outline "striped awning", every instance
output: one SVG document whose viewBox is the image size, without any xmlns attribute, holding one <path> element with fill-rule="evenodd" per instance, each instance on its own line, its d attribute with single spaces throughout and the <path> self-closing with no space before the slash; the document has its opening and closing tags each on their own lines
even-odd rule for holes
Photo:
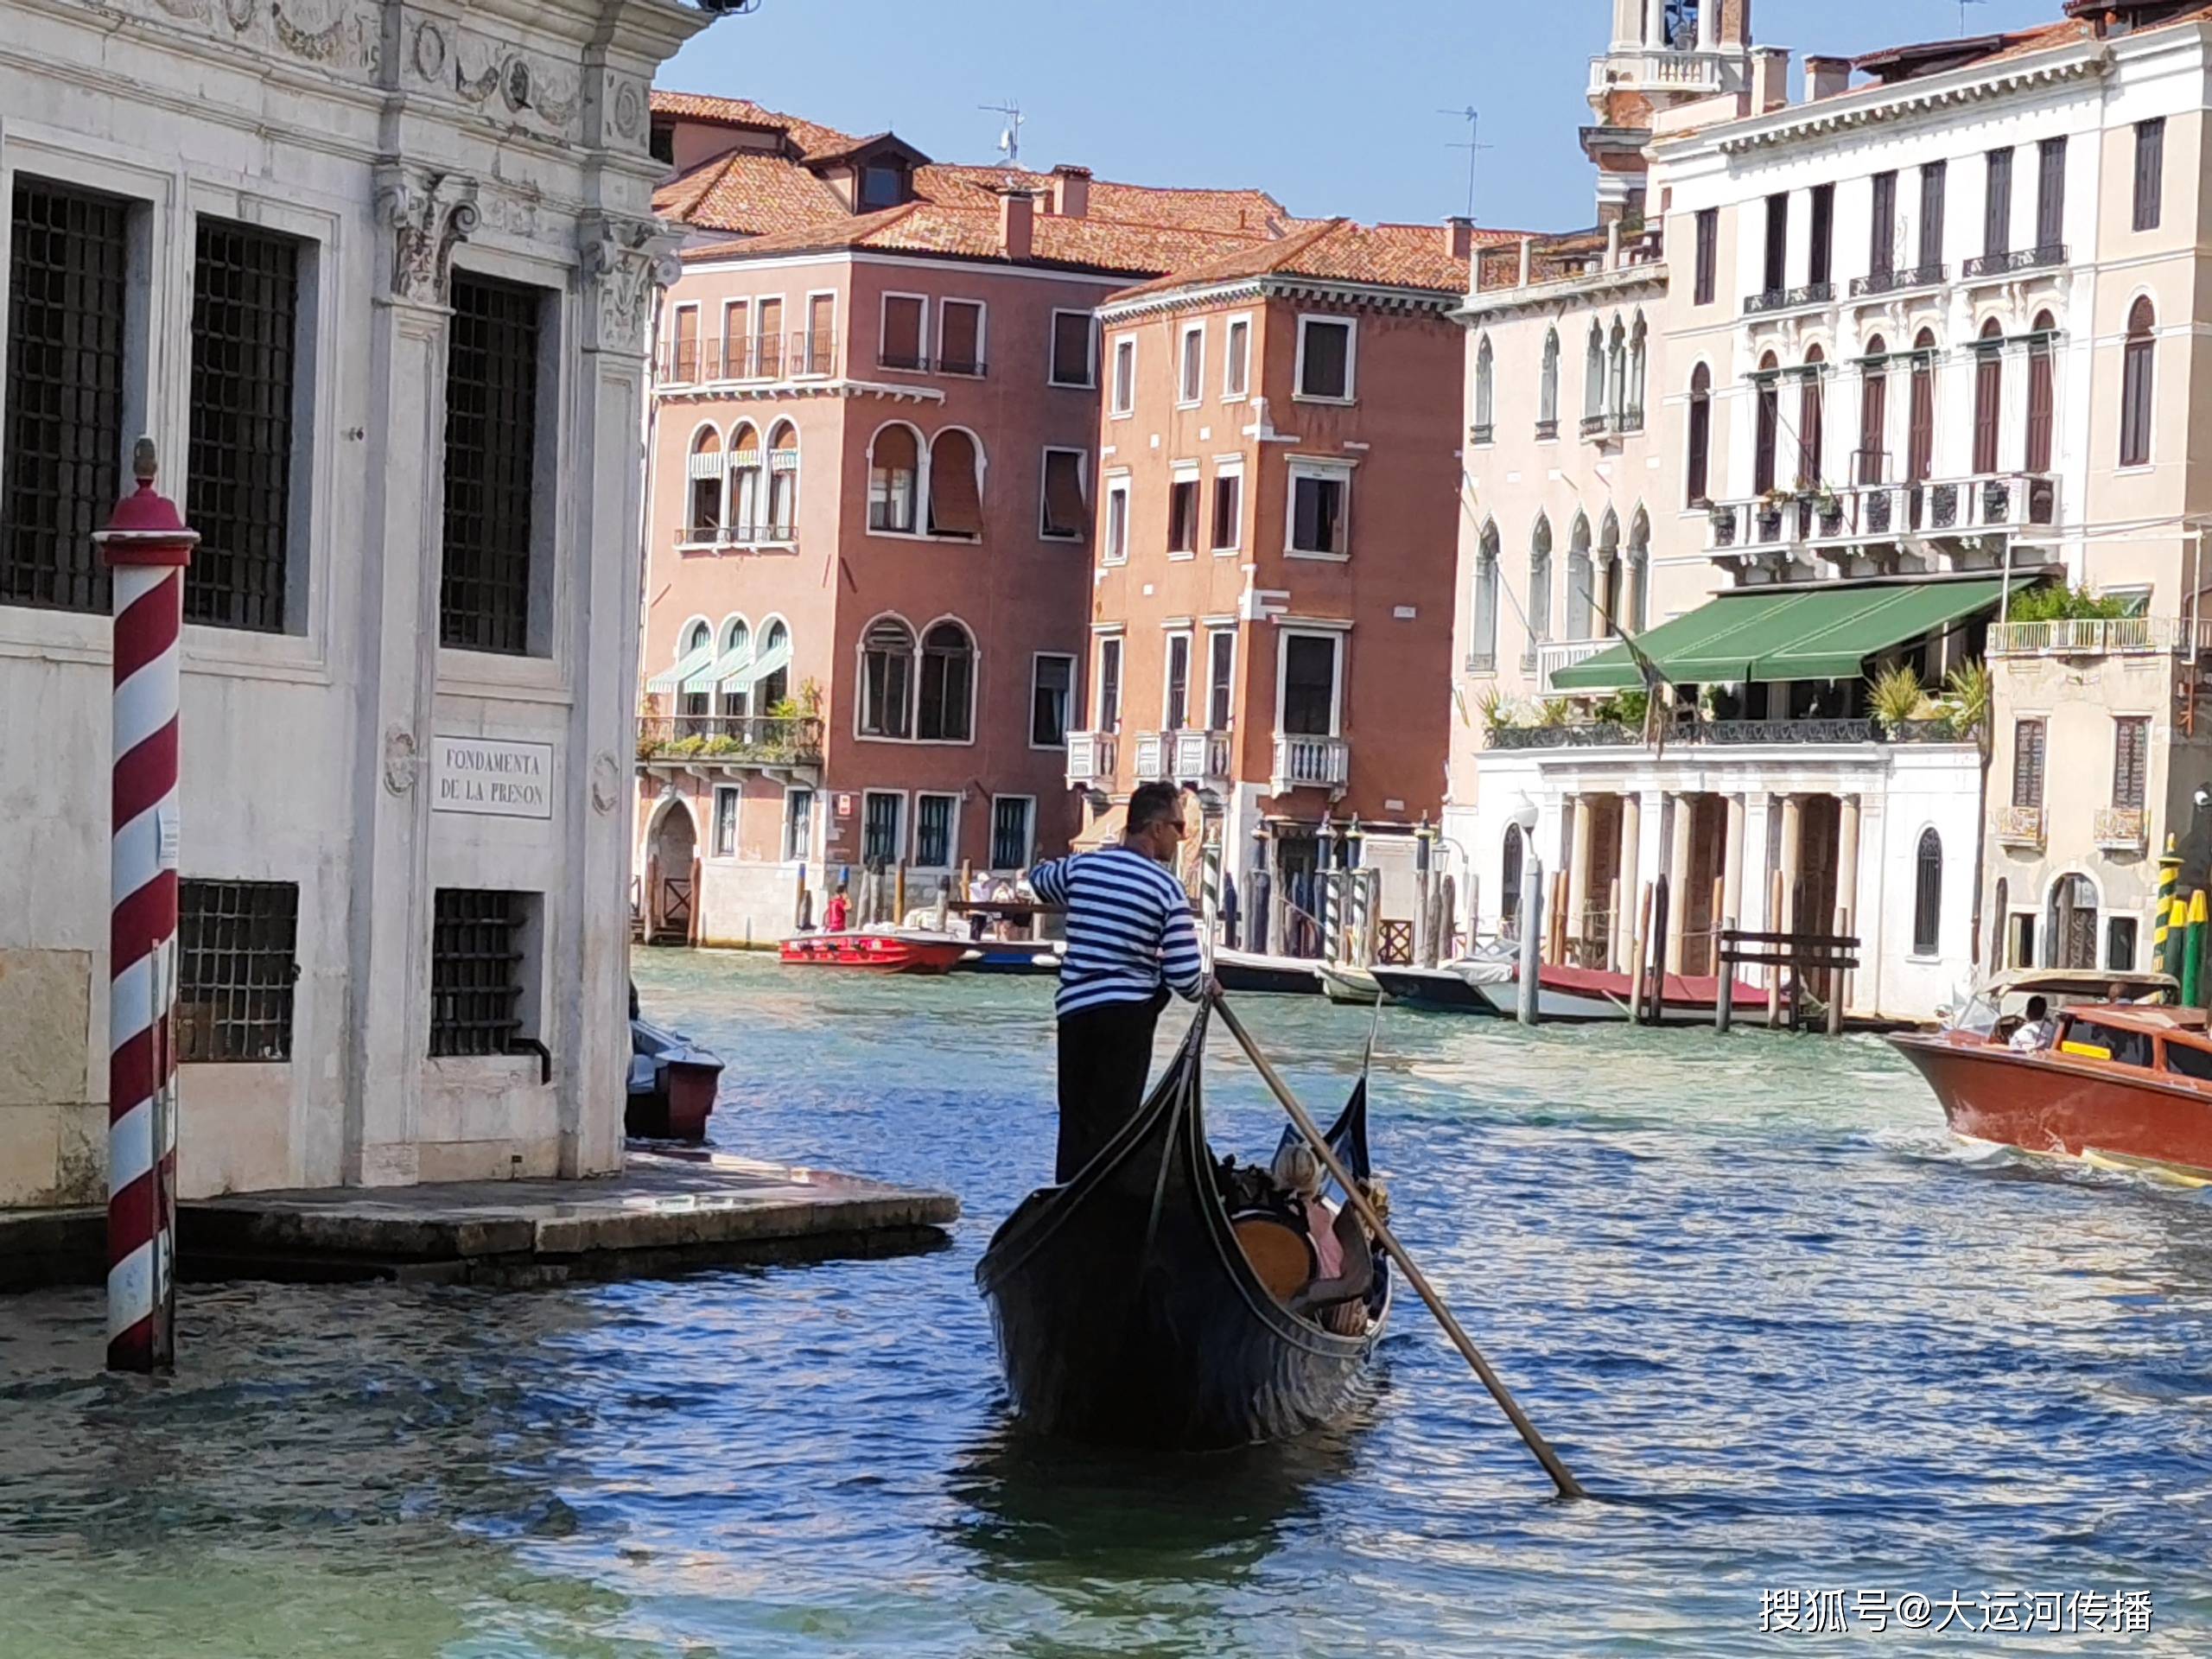
<svg viewBox="0 0 2212 1659">
<path fill-rule="evenodd" d="M 739 679 L 748 669 L 753 655 L 750 636 L 719 656 L 706 667 L 684 680 L 682 688 L 686 693 L 712 693 L 727 683 Z"/>
<path fill-rule="evenodd" d="M 791 656 L 791 642 L 787 636 L 757 658 L 742 671 L 738 683 L 747 689 L 779 671 L 788 667 Z"/>
<path fill-rule="evenodd" d="M 690 458 L 690 475 L 693 480 L 719 478 L 724 470 L 725 460 L 720 449 L 694 454 Z"/>
<path fill-rule="evenodd" d="M 647 681 L 645 689 L 650 693 L 671 693 L 679 690 L 686 680 L 710 664 L 715 659 L 715 648 L 711 641 L 684 655 L 676 664 L 655 675 Z"/>
</svg>

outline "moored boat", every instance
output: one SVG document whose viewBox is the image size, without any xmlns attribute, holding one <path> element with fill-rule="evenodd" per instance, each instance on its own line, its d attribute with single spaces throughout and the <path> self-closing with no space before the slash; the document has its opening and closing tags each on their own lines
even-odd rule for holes
<svg viewBox="0 0 2212 1659">
<path fill-rule="evenodd" d="M 1976 995 L 1949 1027 L 1935 1033 L 1895 1033 L 1887 1039 L 1918 1070 L 1934 1091 L 1955 1135 L 2035 1153 L 2166 1171 L 2199 1180 L 2212 1179 L 2212 1040 L 2203 1011 L 2164 1005 L 2177 988 L 2167 976 L 2032 970 L 2000 976 Z M 2017 1048 L 2012 1044 L 2030 996 L 2042 998 L 2055 1014 L 2049 1042 Z M 2108 1001 L 2114 990 L 2143 1001 Z"/>
<path fill-rule="evenodd" d="M 1289 1310 L 1243 1246 L 1206 1137 L 1200 1103 L 1199 1065 L 1207 1020 L 1202 1009 L 1138 1116 L 1070 1182 L 1033 1193 L 999 1229 L 976 1270 L 977 1284 L 990 1303 L 1012 1401 L 1026 1424 L 1039 1432 L 1092 1442 L 1197 1452 L 1287 1437 L 1336 1418 L 1351 1403 L 1389 1310 L 1389 1281 L 1380 1254 L 1361 1335 L 1341 1335 Z M 1356 1179 L 1369 1173 L 1365 1074 L 1326 1138 Z"/>
<path fill-rule="evenodd" d="M 633 1042 L 626 1100 L 625 1128 L 627 1135 L 645 1139 L 698 1141 L 704 1139 L 707 1122 L 714 1108 L 723 1062 L 683 1034 L 641 1018 L 634 982 L 630 988 L 630 1023 Z"/>
<path fill-rule="evenodd" d="M 1541 1021 L 1569 1022 L 1627 1021 L 1630 1017 L 1631 976 L 1623 973 L 1545 963 L 1539 968 L 1538 1014 Z M 1659 1023 L 1678 1025 L 1710 1023 L 1714 1018 L 1720 982 L 1714 976 L 1666 974 L 1661 986 Z M 1498 1014 L 1517 1017 L 1519 973 L 1516 964 L 1502 978 L 1473 983 L 1471 988 Z M 1767 1006 L 1767 991 L 1738 980 L 1733 988 L 1732 1005 L 1738 1015 L 1763 1014 Z"/>
<path fill-rule="evenodd" d="M 971 944 L 957 965 L 957 972 L 1007 976 L 1058 976 L 1064 959 L 1059 947 L 1051 940 L 983 940 Z"/>
<path fill-rule="evenodd" d="M 1497 1011 L 1476 988 L 1510 978 L 1513 971 L 1510 965 L 1502 962 L 1469 959 L 1428 968 L 1402 965 L 1376 967 L 1371 972 L 1392 1002 L 1422 1009 L 1494 1015 Z"/>
<path fill-rule="evenodd" d="M 1384 992 L 1370 970 L 1355 964 L 1319 962 L 1313 964 L 1324 993 L 1332 1002 L 1369 1007 L 1383 999 Z"/>
<path fill-rule="evenodd" d="M 943 974 L 951 970 L 972 946 L 963 938 L 901 931 L 850 930 L 792 936 L 779 943 L 779 958 L 785 964 L 841 968 L 886 973 Z"/>
<path fill-rule="evenodd" d="M 1261 954 L 1224 948 L 1214 952 L 1214 975 L 1224 989 L 1233 992 L 1262 993 L 1319 994 L 1323 988 L 1317 963 L 1313 959 Z"/>
</svg>

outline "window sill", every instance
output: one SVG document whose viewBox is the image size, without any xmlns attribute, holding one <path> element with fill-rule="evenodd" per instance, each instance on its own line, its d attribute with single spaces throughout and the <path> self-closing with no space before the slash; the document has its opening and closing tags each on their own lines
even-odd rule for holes
<svg viewBox="0 0 2212 1659">
<path fill-rule="evenodd" d="M 1081 532 L 1069 533 L 1055 532 L 1040 531 L 1038 537 L 1040 541 L 1059 545 L 1082 545 L 1085 539 Z"/>
<path fill-rule="evenodd" d="M 1241 550 L 1241 547 L 1235 545 L 1216 547 L 1211 550 L 1213 557 L 1235 557 Z"/>
<path fill-rule="evenodd" d="M 1204 407 L 1204 400 L 1201 397 L 1195 398 L 1179 398 L 1174 406 L 1179 410 L 1198 409 Z"/>
<path fill-rule="evenodd" d="M 1190 562 L 1196 558 L 1195 550 L 1175 550 L 1170 549 L 1166 556 L 1170 562 Z"/>
<path fill-rule="evenodd" d="M 1124 410 L 1109 410 L 1109 419 L 1116 421 L 1126 420 L 1133 418 L 1135 411 L 1132 408 Z"/>
<path fill-rule="evenodd" d="M 1351 556 L 1349 553 L 1288 548 L 1284 550 L 1284 556 L 1287 558 L 1332 563 L 1349 563 Z"/>
<path fill-rule="evenodd" d="M 2155 474 L 2158 466 L 2153 461 L 2116 466 L 2108 475 L 2116 478 L 2146 476 Z"/>
<path fill-rule="evenodd" d="M 1128 564 L 1128 555 L 1102 555 L 1101 563 L 1102 566 L 1122 567 Z"/>
<path fill-rule="evenodd" d="M 1096 390 L 1096 383 L 1093 380 L 1073 382 L 1048 378 L 1047 385 L 1049 388 L 1058 389 L 1092 391 Z"/>
<path fill-rule="evenodd" d="M 1294 392 L 1291 401 L 1294 404 L 1303 404 L 1325 406 L 1351 407 L 1357 403 L 1356 396 L 1327 396 L 1301 392 Z"/>
</svg>

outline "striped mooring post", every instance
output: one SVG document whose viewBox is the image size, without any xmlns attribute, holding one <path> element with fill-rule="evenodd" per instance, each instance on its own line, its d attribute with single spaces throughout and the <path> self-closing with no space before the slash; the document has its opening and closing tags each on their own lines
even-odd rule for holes
<svg viewBox="0 0 2212 1659">
<path fill-rule="evenodd" d="M 180 644 L 183 579 L 197 537 L 154 486 L 159 461 L 151 439 L 140 438 L 132 454 L 137 486 L 94 539 L 112 574 L 113 648 L 107 1365 L 111 1370 L 146 1373 L 174 1365 L 175 1061 L 172 1041 L 178 917 Z"/>
<path fill-rule="evenodd" d="M 2208 899 L 2204 889 L 2193 890 L 2186 910 L 2181 974 L 2183 1007 L 2196 1007 L 2202 1006 L 2203 982 L 2203 960 L 2208 924 Z"/>
<path fill-rule="evenodd" d="M 2164 849 L 2159 859 L 2157 906 L 2154 914 L 2153 969 L 2179 977 L 2178 951 L 2183 942 L 2171 932 L 2170 923 L 2176 899 L 2181 860 L 2176 849 L 2175 836 L 2169 832 Z"/>
</svg>

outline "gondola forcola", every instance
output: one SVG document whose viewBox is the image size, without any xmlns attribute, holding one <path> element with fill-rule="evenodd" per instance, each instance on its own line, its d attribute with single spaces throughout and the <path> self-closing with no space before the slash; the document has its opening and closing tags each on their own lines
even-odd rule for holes
<svg viewBox="0 0 2212 1659">
<path fill-rule="evenodd" d="M 1389 1280 L 1380 1259 L 1363 1334 L 1342 1337 L 1292 1312 L 1269 1290 L 1241 1243 L 1218 1185 L 1201 1112 L 1200 1068 L 1209 1010 L 1202 1005 L 1178 1051 L 1137 1116 L 1072 1181 L 1033 1193 L 1002 1224 L 977 1268 L 977 1283 L 992 1306 L 1004 1367 L 1017 1412 L 1038 1431 L 1096 1443 L 1186 1450 L 1217 1449 L 1295 1434 L 1339 1416 L 1351 1402 L 1389 1312 Z M 1359 1179 L 1368 1173 L 1365 1071 L 1327 1139 L 1338 1160 Z"/>
</svg>

